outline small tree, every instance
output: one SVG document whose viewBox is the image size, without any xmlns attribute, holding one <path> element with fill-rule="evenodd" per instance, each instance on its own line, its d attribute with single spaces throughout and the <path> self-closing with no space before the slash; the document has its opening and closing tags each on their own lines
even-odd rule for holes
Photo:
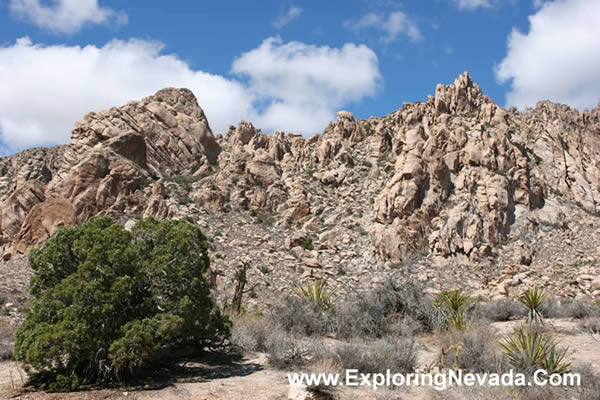
<svg viewBox="0 0 600 400">
<path fill-rule="evenodd" d="M 77 227 L 62 228 L 42 248 L 30 252 L 29 263 L 34 272 L 30 287 L 32 306 L 16 335 L 15 357 L 23 362 L 32 375 L 32 383 L 54 390 L 73 390 L 80 384 L 118 380 L 134 375 L 139 368 L 161 358 L 176 348 L 187 347 L 199 349 L 220 344 L 229 334 L 229 323 L 214 304 L 203 276 L 209 265 L 206 239 L 197 226 L 181 221 L 159 221 L 146 219 L 136 224 L 131 232 L 107 218 L 96 217 Z"/>
</svg>

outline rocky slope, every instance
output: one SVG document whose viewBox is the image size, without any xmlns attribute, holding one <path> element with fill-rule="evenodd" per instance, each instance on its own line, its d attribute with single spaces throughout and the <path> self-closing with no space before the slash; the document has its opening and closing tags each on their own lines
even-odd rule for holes
<svg viewBox="0 0 600 400">
<path fill-rule="evenodd" d="M 535 284 L 567 296 L 599 297 L 600 217 L 600 107 L 582 112 L 546 101 L 524 112 L 503 109 L 490 100 L 465 72 L 451 85 L 438 85 L 426 102 L 409 104 L 384 117 L 357 121 L 350 112 L 341 111 L 322 133 L 309 138 L 280 132 L 268 136 L 244 120 L 223 135 L 214 135 L 193 94 L 185 89 L 165 89 L 140 101 L 85 116 L 84 121 L 75 124 L 70 145 L 31 150 L 0 159 L 0 241 L 4 260 L 9 260 L 44 242 L 59 226 L 79 223 L 94 215 L 109 215 L 125 223 L 142 217 L 183 218 L 200 225 L 210 237 L 215 284 L 225 300 L 231 296 L 231 280 L 241 261 L 251 259 L 250 282 L 257 285 L 255 292 L 278 293 L 312 276 L 324 276 L 341 291 L 380 284 L 389 279 L 419 279 L 433 291 L 460 285 L 483 295 L 509 295 Z"/>
</svg>

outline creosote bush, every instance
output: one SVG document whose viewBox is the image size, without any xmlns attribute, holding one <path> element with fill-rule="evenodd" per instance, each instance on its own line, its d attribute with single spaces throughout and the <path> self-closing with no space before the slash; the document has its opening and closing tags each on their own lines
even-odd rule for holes
<svg viewBox="0 0 600 400">
<path fill-rule="evenodd" d="M 22 361 L 32 375 L 32 384 L 53 390 L 72 390 L 85 383 L 101 383 L 125 379 L 134 376 L 139 369 L 179 348 L 201 349 L 207 346 L 218 347 L 229 334 L 229 323 L 214 304 L 203 276 L 209 265 L 206 239 L 197 226 L 181 221 L 159 221 L 147 219 L 137 223 L 130 232 L 107 218 L 96 217 L 77 227 L 63 228 L 40 248 L 30 252 L 29 263 L 34 272 L 30 286 L 32 304 L 25 320 L 16 333 L 15 357 Z"/>
</svg>

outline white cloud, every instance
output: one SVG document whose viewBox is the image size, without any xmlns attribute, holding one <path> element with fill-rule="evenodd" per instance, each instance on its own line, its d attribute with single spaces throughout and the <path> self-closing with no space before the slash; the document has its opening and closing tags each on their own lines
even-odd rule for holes
<svg viewBox="0 0 600 400">
<path fill-rule="evenodd" d="M 161 55 L 161 44 L 138 40 L 122 41 L 114 40 L 99 48 L 95 46 L 78 47 L 33 45 L 28 38 L 23 38 L 11 47 L 0 47 L 0 137 L 9 148 L 15 149 L 36 145 L 45 145 L 68 142 L 73 124 L 88 112 L 123 104 L 130 100 L 139 99 L 167 86 L 186 87 L 192 89 L 206 112 L 212 127 L 222 131 L 231 123 L 252 115 L 251 98 L 242 84 L 200 71 L 195 71 L 174 55 Z"/>
<path fill-rule="evenodd" d="M 214 131 L 225 132 L 230 124 L 237 124 L 241 119 L 252 120 L 265 129 L 282 129 L 309 134 L 323 129 L 339 106 L 374 93 L 379 72 L 376 55 L 365 46 L 346 45 L 340 49 L 312 46 L 296 42 L 284 44 L 280 39 L 271 38 L 266 40 L 257 48 L 240 56 L 233 66 L 237 73 L 247 74 L 249 83 L 192 69 L 189 65 L 174 55 L 164 54 L 160 43 L 137 40 L 122 41 L 114 40 L 101 47 L 90 45 L 84 47 L 34 44 L 27 38 L 21 38 L 14 44 L 0 48 L 0 139 L 10 151 L 37 145 L 49 145 L 68 142 L 73 124 L 88 112 L 120 105 L 152 94 L 164 87 L 188 87 L 194 92 L 205 112 Z"/>
<path fill-rule="evenodd" d="M 278 29 L 282 29 L 286 25 L 298 18 L 299 18 L 303 11 L 300 7 L 291 7 L 286 13 L 278 16 L 273 22 L 273 26 Z"/>
<path fill-rule="evenodd" d="M 24 19 L 42 28 L 63 33 L 73 33 L 79 31 L 86 23 L 95 24 L 102 24 L 111 22 L 115 22 L 120 24 L 127 23 L 128 16 L 121 12 L 99 6 L 98 0 L 51 0 L 52 5 L 45 5 L 39 0 L 10 0 L 10 10 L 16 16 Z"/>
<path fill-rule="evenodd" d="M 507 95 L 507 105 L 521 107 L 534 106 L 538 100 L 546 99 L 571 105 L 579 108 L 596 106 L 600 93 L 600 48 L 599 44 L 600 30 L 598 19 L 600 12 L 600 2 L 585 0 L 556 0 L 552 2 L 545 2 L 540 10 L 529 17 L 530 29 L 526 35 L 514 28 L 508 39 L 508 54 L 496 68 L 496 76 L 502 82 L 510 81 L 511 89 Z"/>
<path fill-rule="evenodd" d="M 471 10 L 476 9 L 481 7 L 484 8 L 488 8 L 492 6 L 491 1 L 492 0 L 454 0 L 456 1 L 459 8 L 463 9 L 467 9 Z"/>
<path fill-rule="evenodd" d="M 347 21 L 343 24 L 348 28 L 355 30 L 370 29 L 380 30 L 384 34 L 383 41 L 387 43 L 393 42 L 401 35 L 405 35 L 415 42 L 419 40 L 423 37 L 417 24 L 404 13 L 400 11 L 395 11 L 386 16 L 381 14 L 373 13 L 366 14 L 357 21 Z"/>
<path fill-rule="evenodd" d="M 533 4 L 534 8 L 541 8 L 541 7 L 543 4 L 543 0 L 533 0 Z"/>
<path fill-rule="evenodd" d="M 375 94 L 380 77 L 377 57 L 373 51 L 364 45 L 345 44 L 342 48 L 319 47 L 298 42 L 283 43 L 280 38 L 268 38 L 257 48 L 241 55 L 233 64 L 232 71 L 249 79 L 248 89 L 262 104 L 266 104 L 257 119 L 258 125 L 270 130 L 281 129 L 288 131 L 298 131 L 308 134 L 322 130 L 324 126 L 344 104 L 359 100 L 366 96 Z"/>
</svg>

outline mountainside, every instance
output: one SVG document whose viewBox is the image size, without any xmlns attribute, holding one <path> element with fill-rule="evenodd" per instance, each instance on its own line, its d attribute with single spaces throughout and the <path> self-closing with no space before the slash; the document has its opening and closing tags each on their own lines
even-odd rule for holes
<svg viewBox="0 0 600 400">
<path fill-rule="evenodd" d="M 73 128 L 71 144 L 47 149 L 33 149 L 0 159 L 0 241 L 5 262 L 44 242 L 59 226 L 79 223 L 94 215 L 108 215 L 126 224 L 143 217 L 180 218 L 199 224 L 210 238 L 214 282 L 222 296 L 230 299 L 233 289 L 230 283 L 241 261 L 251 261 L 250 284 L 258 291 L 276 293 L 312 276 L 326 277 L 340 292 L 379 284 L 389 279 L 418 279 L 433 291 L 460 286 L 481 294 L 506 295 L 535 284 L 562 295 L 600 297 L 600 203 L 600 106 L 585 112 L 545 101 L 521 114 L 517 109 L 504 110 L 489 99 L 465 72 L 451 85 L 438 85 L 426 102 L 409 104 L 384 117 L 357 121 L 350 112 L 341 111 L 322 133 L 309 138 L 280 132 L 268 136 L 244 120 L 224 135 L 214 135 L 193 94 L 188 89 L 163 89 L 154 95 L 122 107 L 89 114 Z"/>
</svg>

